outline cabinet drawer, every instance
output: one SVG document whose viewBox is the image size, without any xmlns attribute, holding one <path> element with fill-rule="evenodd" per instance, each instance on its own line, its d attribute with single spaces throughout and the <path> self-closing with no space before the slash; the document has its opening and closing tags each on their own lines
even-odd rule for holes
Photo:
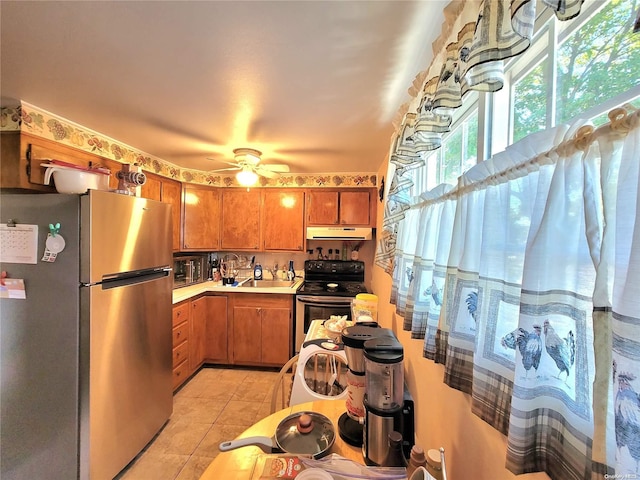
<svg viewBox="0 0 640 480">
<path fill-rule="evenodd" d="M 184 382 L 188 378 L 189 374 L 189 361 L 184 361 L 173 369 L 173 388 L 174 390 Z"/>
<path fill-rule="evenodd" d="M 173 347 L 177 347 L 181 343 L 187 340 L 189 331 L 189 322 L 184 322 L 179 325 L 173 328 Z"/>
<path fill-rule="evenodd" d="M 173 326 L 175 327 L 188 319 L 190 306 L 189 301 L 179 305 L 173 308 Z"/>
<path fill-rule="evenodd" d="M 173 367 L 176 367 L 182 362 L 188 358 L 189 346 L 188 342 L 185 341 L 173 349 Z"/>
</svg>

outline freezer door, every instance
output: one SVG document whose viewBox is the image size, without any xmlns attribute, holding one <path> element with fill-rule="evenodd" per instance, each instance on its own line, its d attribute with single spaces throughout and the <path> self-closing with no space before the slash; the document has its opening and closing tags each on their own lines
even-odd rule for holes
<svg viewBox="0 0 640 480">
<path fill-rule="evenodd" d="M 81 283 L 96 283 L 102 280 L 102 276 L 172 264 L 172 226 L 170 205 L 151 200 L 96 190 L 90 190 L 88 195 L 81 196 L 82 231 L 81 244 Z"/>
<path fill-rule="evenodd" d="M 139 283 L 114 286 L 110 283 L 81 288 L 81 368 L 80 386 L 81 394 L 81 478 L 113 478 L 136 456 L 161 428 L 172 413 L 172 394 L 171 275 L 147 280 L 141 278 Z"/>
</svg>

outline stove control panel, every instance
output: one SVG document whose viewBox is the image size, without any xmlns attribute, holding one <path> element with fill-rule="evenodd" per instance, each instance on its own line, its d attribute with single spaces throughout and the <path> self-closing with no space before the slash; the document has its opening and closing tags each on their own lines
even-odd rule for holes
<svg viewBox="0 0 640 480">
<path fill-rule="evenodd" d="M 364 274 L 364 262 L 358 261 L 346 261 L 324 260 L 306 260 L 304 268 L 304 272 L 314 272 L 332 274 Z"/>
</svg>

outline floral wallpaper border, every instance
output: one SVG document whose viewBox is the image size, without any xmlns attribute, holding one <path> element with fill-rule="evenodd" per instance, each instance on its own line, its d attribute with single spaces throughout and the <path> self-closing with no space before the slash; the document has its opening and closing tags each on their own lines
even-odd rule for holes
<svg viewBox="0 0 640 480">
<path fill-rule="evenodd" d="M 123 163 L 137 164 L 147 171 L 183 182 L 221 187 L 239 187 L 234 175 L 213 174 L 204 171 L 182 168 L 122 143 L 22 101 L 18 107 L 1 107 L 0 112 L 0 131 L 21 131 Z M 321 174 L 284 174 L 275 179 L 260 177 L 258 187 L 377 187 L 377 175 L 373 173 L 352 174 L 332 173 Z"/>
</svg>

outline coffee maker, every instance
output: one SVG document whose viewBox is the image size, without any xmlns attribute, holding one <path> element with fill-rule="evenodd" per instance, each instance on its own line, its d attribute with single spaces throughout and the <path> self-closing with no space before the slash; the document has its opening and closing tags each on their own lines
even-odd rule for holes
<svg viewBox="0 0 640 480">
<path fill-rule="evenodd" d="M 358 447 L 363 445 L 363 426 L 365 413 L 363 404 L 365 388 L 365 372 L 364 345 L 367 340 L 382 335 L 394 335 L 391 330 L 379 328 L 376 326 L 356 324 L 342 329 L 341 338 L 347 359 L 347 394 L 346 405 L 347 411 L 340 416 L 338 423 L 338 431 L 342 439 L 349 444 Z"/>
<path fill-rule="evenodd" d="M 394 335 L 390 336 L 385 335 L 370 339 L 364 342 L 365 379 L 363 445 L 362 445 L 364 460 L 367 465 L 381 465 L 385 459 L 388 452 L 388 442 L 389 434 L 394 431 L 400 432 L 403 439 L 403 450 L 405 457 L 409 458 L 411 449 L 414 443 L 414 403 L 405 385 L 403 365 L 403 347 Z"/>
</svg>

